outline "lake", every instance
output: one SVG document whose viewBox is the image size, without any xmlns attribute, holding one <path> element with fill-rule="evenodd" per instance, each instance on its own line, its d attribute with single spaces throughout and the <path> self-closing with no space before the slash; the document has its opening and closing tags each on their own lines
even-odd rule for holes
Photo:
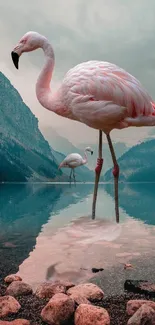
<svg viewBox="0 0 155 325">
<path fill-rule="evenodd" d="M 120 223 L 116 225 L 114 211 L 113 184 L 103 184 L 99 186 L 96 220 L 92 221 L 91 215 L 93 184 L 80 184 L 69 186 L 69 184 L 26 184 L 19 185 L 15 184 L 0 184 L 0 271 L 1 277 L 9 273 L 16 272 L 20 274 L 24 281 L 30 284 L 35 288 L 39 282 L 60 279 L 69 280 L 77 283 L 81 281 L 85 281 L 93 277 L 92 267 L 103 267 L 104 271 L 98 277 L 98 281 L 102 282 L 104 277 L 104 284 L 106 287 L 110 276 L 112 282 L 114 277 L 113 273 L 124 280 L 126 277 L 133 276 L 138 278 L 153 279 L 155 251 L 154 249 L 155 237 L 155 184 L 152 183 L 130 184 L 121 183 L 119 187 L 120 201 Z M 124 271 L 123 263 L 130 263 L 131 261 L 133 265 L 133 270 Z"/>
</svg>

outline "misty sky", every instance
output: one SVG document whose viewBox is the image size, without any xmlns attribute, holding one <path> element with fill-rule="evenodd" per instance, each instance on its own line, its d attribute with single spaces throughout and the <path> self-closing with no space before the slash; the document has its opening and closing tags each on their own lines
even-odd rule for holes
<svg viewBox="0 0 155 325">
<path fill-rule="evenodd" d="M 117 64 L 128 71 L 140 80 L 150 93 L 155 100 L 155 0 L 148 0 L 57 0 L 18 0 L 14 1 L 6 0 L 0 0 L 0 37 L 1 41 L 0 62 L 0 70 L 9 78 L 11 82 L 18 90 L 26 103 L 38 118 L 40 127 L 47 126 L 55 127 L 60 134 L 69 138 L 73 143 L 84 142 L 97 142 L 97 132 L 77 122 L 70 121 L 45 110 L 37 101 L 35 93 L 35 84 L 40 70 L 44 61 L 42 51 L 40 50 L 22 56 L 20 60 L 20 68 L 18 72 L 12 64 L 10 53 L 19 39 L 28 31 L 33 30 L 42 33 L 49 39 L 53 46 L 56 58 L 56 64 L 52 83 L 53 89 L 58 87 L 65 73 L 72 67 L 80 62 L 93 59 L 107 61 Z M 112 131 L 112 137 L 114 141 L 124 141 L 128 143 L 135 143 L 144 138 L 148 137 L 148 133 L 152 129 L 144 128 L 134 128 L 121 131 Z"/>
</svg>

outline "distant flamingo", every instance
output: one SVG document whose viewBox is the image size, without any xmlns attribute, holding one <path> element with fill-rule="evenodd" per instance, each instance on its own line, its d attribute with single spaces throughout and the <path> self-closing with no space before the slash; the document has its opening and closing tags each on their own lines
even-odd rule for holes
<svg viewBox="0 0 155 325">
<path fill-rule="evenodd" d="M 18 69 L 19 58 L 22 53 L 32 51 L 42 47 L 45 55 L 45 63 L 37 82 L 36 87 L 36 95 L 41 105 L 47 109 L 67 118 L 78 121 L 87 125 L 92 128 L 99 130 L 99 156 L 96 168 L 96 174 L 92 212 L 92 217 L 95 218 L 95 213 L 98 184 L 103 163 L 102 154 L 102 130 L 106 135 L 114 166 L 113 173 L 114 177 L 116 222 L 119 222 L 118 184 L 119 172 L 119 168 L 112 143 L 110 136 L 110 132 L 114 129 L 122 129 L 133 126 L 139 127 L 144 126 L 151 126 L 155 125 L 155 107 L 150 96 L 137 79 L 116 65 L 107 62 L 97 61 L 90 61 L 79 64 L 70 70 L 68 72 L 64 78 L 60 87 L 55 93 L 51 92 L 50 86 L 55 60 L 53 48 L 47 39 L 43 36 L 35 32 L 27 32 L 21 39 L 17 45 L 13 50 L 11 54 L 15 67 Z"/>
<path fill-rule="evenodd" d="M 85 157 L 83 158 L 80 154 L 76 153 L 72 153 L 68 155 L 67 156 L 61 163 L 59 166 L 59 168 L 69 168 L 71 169 L 70 176 L 70 181 L 71 183 L 72 172 L 73 174 L 74 182 L 76 182 L 75 175 L 75 168 L 86 164 L 88 161 L 87 152 L 90 152 L 92 156 L 93 152 L 93 151 L 90 147 L 86 147 L 85 150 Z"/>
</svg>

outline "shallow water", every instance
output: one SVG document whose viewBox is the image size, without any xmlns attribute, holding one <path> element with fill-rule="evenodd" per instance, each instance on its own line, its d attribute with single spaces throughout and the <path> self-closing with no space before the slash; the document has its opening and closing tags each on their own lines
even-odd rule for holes
<svg viewBox="0 0 155 325">
<path fill-rule="evenodd" d="M 150 258 L 155 257 L 154 245 L 155 239 L 155 202 L 154 198 L 155 188 L 155 184 L 125 184 L 120 184 L 120 223 L 116 225 L 114 211 L 113 188 L 113 184 L 108 184 L 100 185 L 98 195 L 96 221 L 91 221 L 91 208 L 92 202 L 93 184 L 79 184 L 71 187 L 67 184 L 54 185 L 50 184 L 46 185 L 38 184 L 24 185 L 16 185 L 4 184 L 0 186 L 0 251 L 1 263 L 6 263 L 6 271 L 8 266 L 7 262 L 16 265 L 16 272 L 19 272 L 23 280 L 35 286 L 42 281 L 54 279 L 63 279 L 70 280 L 74 282 L 84 281 L 92 276 L 91 267 L 102 267 L 106 270 L 119 266 L 129 262 L 134 258 L 145 260 Z"/>
</svg>

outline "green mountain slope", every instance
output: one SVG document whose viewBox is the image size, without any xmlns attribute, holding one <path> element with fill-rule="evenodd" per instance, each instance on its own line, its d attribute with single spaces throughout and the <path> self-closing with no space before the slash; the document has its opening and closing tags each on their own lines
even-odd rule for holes
<svg viewBox="0 0 155 325">
<path fill-rule="evenodd" d="M 118 159 L 118 161 L 120 168 L 120 180 L 124 181 L 133 182 L 154 182 L 155 180 L 155 139 L 141 143 L 133 147 L 127 152 Z M 111 181 L 113 177 L 112 176 L 112 171 L 108 170 L 104 177 L 105 181 Z"/>
</svg>

